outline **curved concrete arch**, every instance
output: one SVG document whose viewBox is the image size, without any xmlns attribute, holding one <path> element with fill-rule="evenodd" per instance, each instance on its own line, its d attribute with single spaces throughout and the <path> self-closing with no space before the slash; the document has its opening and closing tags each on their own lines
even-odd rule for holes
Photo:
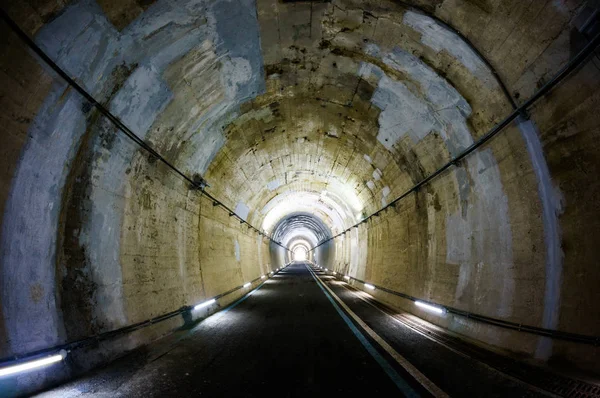
<svg viewBox="0 0 600 398">
<path fill-rule="evenodd" d="M 243 293 L 236 289 L 281 267 L 291 259 L 285 247 L 300 238 L 319 246 L 310 259 L 329 269 L 410 297 L 510 323 L 591 336 L 600 330 L 595 287 L 598 276 L 593 238 L 598 228 L 593 200 L 600 187 L 595 179 L 598 81 L 595 65 L 584 63 L 530 111 L 530 121 L 520 119 L 438 178 L 389 208 L 394 200 L 466 149 L 515 109 L 515 101 L 530 96 L 586 43 L 585 18 L 590 12 L 582 2 L 537 4 L 438 1 L 432 10 L 415 2 L 335 0 L 328 2 L 284 2 L 277 0 L 226 0 L 130 1 L 80 0 L 69 2 L 40 1 L 6 5 L 8 14 L 61 69 L 183 175 L 207 183 L 206 196 L 134 142 L 39 59 L 5 26 L 2 99 L 7 102 L 2 113 L 8 133 L 2 139 L 6 154 L 2 171 L 0 255 L 0 357 L 11 357 L 126 328 L 216 296 L 231 301 Z M 411 312 L 465 337 L 543 361 L 555 358 L 597 371 L 596 358 L 576 344 L 502 329 L 455 315 L 440 320 L 414 310 L 411 302 L 380 290 L 375 297 L 396 309 Z M 87 359 L 77 358 L 75 363 L 90 368 L 180 326 L 181 319 L 169 318 L 168 322 L 131 336 L 125 343 L 107 341 Z M 53 381 L 51 372 L 40 376 L 37 387 Z"/>
</svg>

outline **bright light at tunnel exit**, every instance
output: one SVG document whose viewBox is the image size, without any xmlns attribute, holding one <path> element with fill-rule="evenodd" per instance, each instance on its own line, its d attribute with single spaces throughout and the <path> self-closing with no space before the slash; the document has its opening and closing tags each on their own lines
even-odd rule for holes
<svg viewBox="0 0 600 398">
<path fill-rule="evenodd" d="M 48 357 L 30 361 L 22 363 L 17 365 L 0 368 L 0 377 L 14 374 L 37 368 L 43 367 L 55 363 L 62 361 L 67 355 L 67 351 L 61 350 L 59 354 L 56 354 Z"/>
<path fill-rule="evenodd" d="M 293 254 L 293 260 L 296 261 L 306 261 L 307 259 L 307 251 L 305 247 L 303 246 L 298 246 L 294 249 Z"/>
</svg>

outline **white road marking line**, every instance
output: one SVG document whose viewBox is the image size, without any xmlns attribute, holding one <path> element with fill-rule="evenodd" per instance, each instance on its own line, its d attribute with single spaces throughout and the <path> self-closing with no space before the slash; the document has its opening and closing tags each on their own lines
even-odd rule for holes
<svg viewBox="0 0 600 398">
<path fill-rule="evenodd" d="M 490 371 L 501 374 L 503 376 L 517 383 L 524 384 L 529 388 L 539 393 L 550 397 L 559 398 L 560 396 L 529 383 L 526 381 L 513 376 L 482 361 L 456 349 L 444 342 L 428 334 L 423 332 L 411 324 L 411 319 L 406 320 L 401 319 L 389 313 L 378 307 L 360 294 L 363 291 L 355 291 L 347 286 L 342 286 L 362 301 L 388 316 L 401 325 L 422 336 L 434 342 L 463 357 L 474 361 Z M 373 300 L 378 301 L 375 297 Z"/>
<path fill-rule="evenodd" d="M 450 397 L 448 395 L 424 375 L 406 359 L 397 352 L 361 319 L 323 282 L 319 276 L 315 274 L 324 287 L 344 310 L 366 331 L 368 335 L 372 338 L 404 369 L 428 391 L 436 397 Z"/>
</svg>

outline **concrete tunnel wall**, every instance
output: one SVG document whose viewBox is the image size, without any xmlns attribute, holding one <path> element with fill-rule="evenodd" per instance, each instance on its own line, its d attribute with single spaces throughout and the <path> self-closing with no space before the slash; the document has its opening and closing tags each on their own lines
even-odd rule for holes
<svg viewBox="0 0 600 398">
<path fill-rule="evenodd" d="M 210 185 L 209 191 L 250 223 L 272 234 L 287 202 L 290 211 L 309 211 L 326 224 L 333 236 L 387 204 L 473 143 L 513 109 L 495 74 L 460 37 L 417 9 L 387 1 L 280 2 L 275 0 L 119 2 L 49 1 L 4 2 L 3 8 L 63 69 L 133 130 L 188 175 L 202 175 Z M 1 243 L 0 357 L 8 357 L 129 325 L 230 290 L 287 262 L 285 253 L 227 214 L 129 141 L 24 46 L 2 22 L 2 119 L 6 130 L 2 138 Z M 503 320 L 588 335 L 600 335 L 598 249 L 593 240 L 600 227 L 595 199 L 598 195 L 598 62 L 592 59 L 535 106 L 528 121 L 520 120 L 458 165 L 384 213 L 315 251 L 315 261 L 339 272 L 424 299 Z M 462 33 L 493 65 L 516 104 L 526 100 L 587 42 L 580 27 L 593 6 L 584 1 L 523 3 L 517 0 L 500 2 L 438 1 L 424 8 Z M 565 363 L 598 372 L 598 348 L 542 338 L 450 316 L 438 318 L 416 310 L 410 302 L 376 291 L 378 298 L 470 338 L 537 360 Z M 183 322 L 177 318 L 74 355 L 74 366 L 90 367 L 161 336 Z M 46 381 L 24 378 L 17 383 L 42 386 Z"/>
</svg>

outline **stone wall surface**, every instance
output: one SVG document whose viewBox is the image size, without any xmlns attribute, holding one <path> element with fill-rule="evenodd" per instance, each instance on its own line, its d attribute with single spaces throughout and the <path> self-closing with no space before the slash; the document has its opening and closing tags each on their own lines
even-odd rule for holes
<svg viewBox="0 0 600 398">
<path fill-rule="evenodd" d="M 238 287 L 265 274 L 270 267 L 267 242 L 201 195 L 164 165 L 135 145 L 45 65 L 29 52 L 5 24 L 1 24 L 8 40 L 3 43 L 3 118 L 6 132 L 3 136 L 2 201 L 2 309 L 0 357 L 18 355 L 113 330 L 168 313 Z M 190 175 L 203 172 L 201 165 L 178 161 L 179 151 L 169 146 L 180 142 L 176 130 L 186 134 L 188 120 L 180 118 L 187 113 L 197 124 L 187 142 L 206 148 L 200 162 L 210 163 L 211 145 L 219 145 L 219 134 L 202 134 L 202 124 L 189 109 L 196 107 L 211 123 L 227 114 L 252 90 L 259 91 L 262 79 L 260 53 L 231 36 L 229 24 L 250 24 L 257 19 L 240 8 L 237 15 L 222 17 L 227 2 L 165 2 L 143 5 L 144 14 L 134 17 L 129 11 L 105 13 L 110 4 L 84 1 L 54 5 L 46 14 L 28 3 L 8 5 L 8 12 L 52 59 L 141 138 L 147 140 Z M 74 354 L 74 369 L 88 369 L 169 332 L 183 323 L 181 317 L 110 342 L 84 354 Z M 17 379 L 18 387 L 32 390 L 61 377 L 49 371 L 34 380 L 27 376 Z M 194 82 L 216 79 L 216 86 L 206 88 L 213 96 L 190 89 Z M 204 57 L 209 64 L 204 74 L 195 74 L 186 68 L 197 67 L 198 57 Z M 224 306 L 245 291 L 240 289 L 218 301 Z M 179 74 L 191 73 L 189 84 Z"/>
</svg>

